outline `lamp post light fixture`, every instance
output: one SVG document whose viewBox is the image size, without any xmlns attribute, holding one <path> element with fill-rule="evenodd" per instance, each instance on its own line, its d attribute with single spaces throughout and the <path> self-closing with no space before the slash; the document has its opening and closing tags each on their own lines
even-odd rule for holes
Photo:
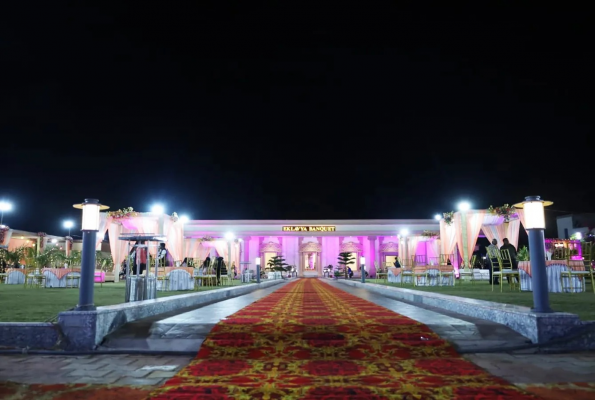
<svg viewBox="0 0 595 400">
<path fill-rule="evenodd" d="M 257 283 L 260 283 L 260 273 L 261 263 L 261 259 L 262 258 L 259 257 L 255 258 L 256 270 L 256 279 Z"/>
<path fill-rule="evenodd" d="M 471 206 L 469 202 L 463 201 L 459 203 L 457 207 L 459 211 L 466 211 L 470 210 Z"/>
<path fill-rule="evenodd" d="M 96 259 L 96 238 L 100 223 L 100 211 L 110 209 L 105 205 L 101 205 L 97 199 L 85 199 L 84 203 L 72 205 L 77 209 L 82 209 L 82 222 L 81 229 L 83 233 L 82 245 L 81 268 L 79 295 L 79 301 L 76 307 L 75 311 L 86 311 L 95 310 L 93 299 L 94 283 L 94 274 Z"/>
<path fill-rule="evenodd" d="M 67 220 L 66 222 L 65 220 L 63 224 L 64 228 L 68 229 L 68 235 L 70 238 L 71 234 L 71 230 L 74 226 L 74 225 L 73 221 Z"/>
<path fill-rule="evenodd" d="M 363 256 L 360 257 L 361 276 L 361 282 L 364 283 L 365 283 L 365 257 Z"/>
<path fill-rule="evenodd" d="M 443 217 L 439 214 L 436 214 L 434 217 L 435 220 L 440 221 L 442 218 Z"/>
<path fill-rule="evenodd" d="M 0 201 L 0 226 L 3 226 L 3 218 L 4 212 L 7 212 L 12 210 L 12 204 L 8 202 L 4 201 Z"/>
<path fill-rule="evenodd" d="M 184 224 L 189 222 L 189 217 L 185 215 L 183 215 L 179 217 L 179 220 Z"/>
<path fill-rule="evenodd" d="M 536 313 L 552 313 L 553 311 L 550 306 L 549 301 L 548 280 L 547 282 L 546 268 L 545 237 L 544 239 L 545 222 L 544 207 L 552 205 L 554 202 L 541 200 L 540 196 L 527 196 L 524 202 L 513 205 L 515 208 L 524 209 L 525 223 L 525 228 L 528 232 L 530 258 L 531 262 L 533 298 L 534 306 L 531 310 Z"/>
<path fill-rule="evenodd" d="M 165 207 L 160 204 L 156 204 L 152 206 L 151 211 L 152 213 L 159 214 L 164 214 L 165 212 Z"/>
</svg>

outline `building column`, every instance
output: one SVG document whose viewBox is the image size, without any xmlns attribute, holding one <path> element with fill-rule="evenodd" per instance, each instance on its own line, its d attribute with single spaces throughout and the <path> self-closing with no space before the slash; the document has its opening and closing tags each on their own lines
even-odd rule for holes
<svg viewBox="0 0 595 400">
<path fill-rule="evenodd" d="M 368 269 L 369 271 L 370 277 L 374 274 L 375 276 L 376 272 L 375 263 L 376 259 L 376 255 L 375 240 L 378 238 L 375 236 L 370 236 L 368 237 L 369 243 L 369 253 L 367 256 L 366 264 L 368 265 Z"/>
<path fill-rule="evenodd" d="M 250 262 L 249 246 L 249 242 L 251 238 L 250 236 L 241 237 L 242 240 L 240 248 L 241 254 L 241 261 L 244 262 Z"/>
</svg>

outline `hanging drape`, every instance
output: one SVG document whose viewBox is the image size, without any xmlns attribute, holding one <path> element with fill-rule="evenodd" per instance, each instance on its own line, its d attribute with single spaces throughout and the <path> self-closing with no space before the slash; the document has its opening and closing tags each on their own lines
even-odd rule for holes
<svg viewBox="0 0 595 400">
<path fill-rule="evenodd" d="M 211 242 L 210 241 L 212 247 L 216 250 L 217 254 L 219 257 L 223 257 L 225 262 L 227 262 L 228 258 L 228 245 L 227 241 L 223 240 L 216 240 Z"/>
<path fill-rule="evenodd" d="M 435 238 L 432 238 L 426 241 L 426 243 L 427 263 L 431 259 L 435 259 L 439 258 L 440 252 L 440 240 L 439 240 Z"/>
<path fill-rule="evenodd" d="M 460 250 L 466 249 L 468 258 L 470 259 L 474 251 L 475 246 L 485 218 L 486 210 L 474 210 L 474 211 L 466 213 L 464 218 L 465 222 L 465 227 L 460 226 L 466 230 L 466 235 L 463 229 L 459 229 L 457 233 L 458 236 L 457 241 Z M 463 220 L 463 216 L 458 213 L 461 222 Z M 466 265 L 470 260 L 463 260 Z"/>
<path fill-rule="evenodd" d="M 521 221 L 520 219 L 516 219 L 512 220 L 508 223 L 504 222 L 503 218 L 501 218 L 500 223 L 496 224 L 487 225 L 483 225 L 481 229 L 486 237 L 490 242 L 495 238 L 498 242 L 498 247 L 503 246 L 503 238 L 508 238 L 510 243 L 516 248 L 518 248 L 519 232 Z"/>
<path fill-rule="evenodd" d="M 440 254 L 454 254 L 455 249 L 457 242 L 457 230 L 454 221 L 451 225 L 447 225 L 442 219 L 440 222 L 440 239 L 441 245 Z M 456 213 L 454 219 L 456 222 Z M 453 260 L 450 261 L 453 262 Z"/>
<path fill-rule="evenodd" d="M 167 237 L 167 243 L 166 245 L 167 249 L 173 258 L 174 262 L 183 261 L 184 257 L 183 253 L 184 241 L 184 229 L 183 222 L 180 220 L 173 222 L 169 216 L 165 216 L 164 223 L 164 230 L 163 234 Z"/>
<path fill-rule="evenodd" d="M 407 242 L 407 250 L 409 259 L 411 259 L 416 255 L 417 249 L 418 244 L 421 238 L 420 236 L 409 236 Z"/>
<path fill-rule="evenodd" d="M 159 217 L 154 214 L 146 213 L 134 217 L 126 218 L 119 220 L 124 228 L 129 232 L 134 233 L 138 233 L 143 235 L 150 234 L 158 234 Z M 154 256 L 156 255 L 157 245 L 154 242 L 148 243 L 149 247 L 149 253 Z M 169 218 L 166 215 L 165 218 Z"/>
<path fill-rule="evenodd" d="M 525 223 L 524 209 L 519 209 L 517 208 L 515 212 L 517 213 L 521 224 L 523 225 L 523 228 L 525 229 L 526 233 L 527 231 L 525 227 L 526 226 Z"/>
<path fill-rule="evenodd" d="M 104 239 L 106 231 L 108 230 L 109 224 L 111 224 L 112 218 L 108 216 L 107 212 L 101 212 L 100 215 L 99 228 L 97 234 L 96 246 L 96 250 L 101 250 L 101 244 Z"/>
<path fill-rule="evenodd" d="M 510 243 L 518 250 L 519 233 L 521 220 L 517 219 L 516 220 L 512 220 L 508 223 L 506 223 L 507 227 L 506 232 Z"/>
<path fill-rule="evenodd" d="M 121 270 L 121 264 L 125 259 L 128 253 L 128 242 L 123 240 L 119 240 L 120 235 L 124 233 L 128 233 L 130 231 L 121 225 L 113 221 L 108 228 L 108 234 L 112 259 L 114 263 L 114 273 L 115 279 L 117 282 L 119 273 Z"/>
</svg>

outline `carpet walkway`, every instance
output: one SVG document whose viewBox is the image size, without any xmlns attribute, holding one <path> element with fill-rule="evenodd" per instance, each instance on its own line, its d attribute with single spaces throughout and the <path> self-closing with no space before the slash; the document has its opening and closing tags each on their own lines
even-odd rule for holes
<svg viewBox="0 0 595 400">
<path fill-rule="evenodd" d="M 315 279 L 302 279 L 291 283 L 236 313 L 216 325 L 203 344 L 195 360 L 150 395 L 151 399 L 451 399 L 534 399 L 539 398 L 490 374 L 459 356 L 450 344 L 441 339 L 426 326 L 396 313 L 347 293 Z"/>
</svg>

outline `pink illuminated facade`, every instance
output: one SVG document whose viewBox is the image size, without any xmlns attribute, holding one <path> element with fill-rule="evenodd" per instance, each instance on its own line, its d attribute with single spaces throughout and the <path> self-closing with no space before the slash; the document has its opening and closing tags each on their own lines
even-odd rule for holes
<svg viewBox="0 0 595 400">
<path fill-rule="evenodd" d="M 184 225 L 185 247 L 185 254 L 197 260 L 216 254 L 230 260 L 242 270 L 255 268 L 255 259 L 260 257 L 263 267 L 272 256 L 282 255 L 287 263 L 296 267 L 299 277 L 323 277 L 323 269 L 329 265 L 336 266 L 339 253 L 348 252 L 355 254 L 357 264 L 351 267 L 359 270 L 361 257 L 365 258 L 366 269 L 374 275 L 376 268 L 392 262 L 397 254 L 403 256 L 424 254 L 428 256 L 438 251 L 420 239 L 423 231 L 439 232 L 439 221 L 425 220 L 224 220 L 198 220 L 190 221 Z"/>
</svg>

